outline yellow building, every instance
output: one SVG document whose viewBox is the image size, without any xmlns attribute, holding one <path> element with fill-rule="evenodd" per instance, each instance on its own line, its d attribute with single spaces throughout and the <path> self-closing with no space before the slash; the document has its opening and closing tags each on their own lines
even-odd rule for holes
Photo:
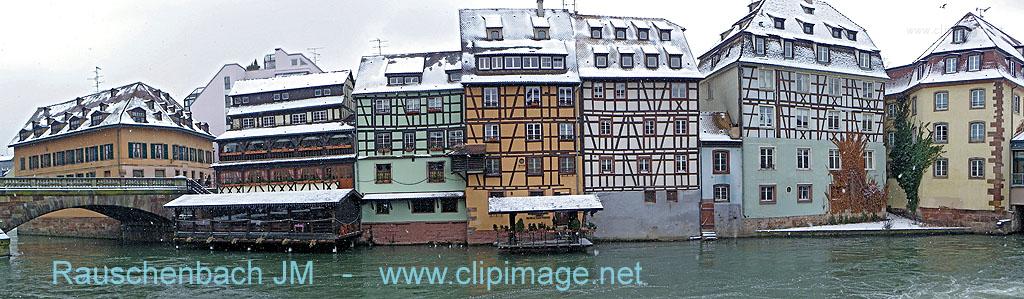
<svg viewBox="0 0 1024 299">
<path fill-rule="evenodd" d="M 463 49 L 463 83 L 465 92 L 466 152 L 477 156 L 478 160 L 464 164 L 467 184 L 468 243 L 489 243 L 495 241 L 495 227 L 510 225 L 507 216 L 488 214 L 488 198 L 537 196 L 576 195 L 582 192 L 582 180 L 577 166 L 581 164 L 577 91 L 580 82 L 576 65 L 575 35 L 571 14 L 563 10 L 537 9 L 469 9 L 459 11 Z M 570 213 L 551 213 L 539 212 L 520 217 L 526 223 L 559 223 L 577 215 Z M 453 168 L 459 162 L 453 159 Z"/>
<path fill-rule="evenodd" d="M 924 176 L 919 190 L 920 200 L 918 212 L 926 221 L 949 225 L 991 226 L 997 220 L 1006 218 L 1010 188 L 1010 140 L 1023 121 L 1020 98 L 1024 93 L 1024 77 L 1020 66 L 1024 63 L 1024 45 L 975 14 L 968 14 L 934 43 L 915 63 L 889 69 L 889 74 L 894 80 L 887 90 L 886 101 L 892 104 L 909 100 L 912 117 L 925 124 L 937 143 L 944 145 L 944 152 Z M 905 193 L 890 179 L 891 207 L 906 208 Z M 891 130 L 887 139 L 891 143 L 893 138 Z"/>
<path fill-rule="evenodd" d="M 15 177 L 165 177 L 184 176 L 206 184 L 211 182 L 212 141 L 214 137 L 208 133 L 208 124 L 195 122 L 188 113 L 166 93 L 142 83 L 135 83 L 71 100 L 39 108 L 11 143 L 14 150 L 13 171 Z M 94 212 L 80 209 L 67 209 L 42 217 L 77 218 L 98 218 L 102 216 Z"/>
</svg>

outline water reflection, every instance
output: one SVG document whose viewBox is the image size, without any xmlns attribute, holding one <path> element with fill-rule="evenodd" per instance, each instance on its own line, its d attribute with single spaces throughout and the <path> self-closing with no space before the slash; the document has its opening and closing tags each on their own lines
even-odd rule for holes
<svg viewBox="0 0 1024 299">
<path fill-rule="evenodd" d="M 489 247 L 429 246 L 357 248 L 336 254 L 264 253 L 197 250 L 176 250 L 173 246 L 120 244 L 116 241 L 14 236 L 18 255 L 0 260 L 0 297 L 9 297 L 13 294 L 47 294 L 76 297 L 96 295 L 163 298 L 252 297 L 256 298 L 362 296 L 413 297 L 470 296 L 493 297 L 609 296 L 614 297 L 684 297 L 688 296 L 825 297 L 951 296 L 956 297 L 993 296 L 1024 296 L 1024 238 L 983 236 L 885 237 L 771 239 L 723 239 L 713 242 L 602 243 L 589 253 L 557 255 L 509 255 L 497 253 Z M 281 260 L 314 261 L 314 285 L 287 286 L 265 285 L 247 287 L 231 286 L 51 286 L 51 266 L 55 258 L 86 266 L 137 266 L 143 261 L 161 266 L 194 265 L 196 261 L 216 265 L 242 265 L 248 260 L 274 274 L 279 273 Z M 503 265 L 506 261 L 513 266 L 586 267 L 597 273 L 600 267 L 642 266 L 641 278 L 647 286 L 584 285 L 562 293 L 549 286 L 499 286 L 488 292 L 485 285 L 465 286 L 405 286 L 383 285 L 378 267 L 395 266 L 447 266 L 452 268 L 480 263 L 487 265 Z"/>
</svg>

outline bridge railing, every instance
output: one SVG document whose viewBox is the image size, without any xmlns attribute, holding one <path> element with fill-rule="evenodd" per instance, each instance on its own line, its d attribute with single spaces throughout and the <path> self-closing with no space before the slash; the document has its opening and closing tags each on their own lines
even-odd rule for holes
<svg viewBox="0 0 1024 299">
<path fill-rule="evenodd" d="M 200 193 L 201 185 L 187 178 L 177 177 L 179 178 L 0 178 L 0 192 L 23 191 L 100 191 L 104 190 L 127 191 L 170 191 L 190 193 Z"/>
</svg>

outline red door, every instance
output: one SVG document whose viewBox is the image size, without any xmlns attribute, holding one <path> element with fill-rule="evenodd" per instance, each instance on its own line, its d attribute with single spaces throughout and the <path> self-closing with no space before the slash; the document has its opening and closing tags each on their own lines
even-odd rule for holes
<svg viewBox="0 0 1024 299">
<path fill-rule="evenodd" d="M 700 202 L 700 222 L 702 231 L 714 231 L 714 214 L 715 216 L 714 208 L 715 204 L 712 202 Z"/>
</svg>

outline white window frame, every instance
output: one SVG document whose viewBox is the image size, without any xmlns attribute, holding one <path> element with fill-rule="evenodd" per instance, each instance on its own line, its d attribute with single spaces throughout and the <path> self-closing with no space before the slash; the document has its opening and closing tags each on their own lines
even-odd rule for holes
<svg viewBox="0 0 1024 299">
<path fill-rule="evenodd" d="M 775 106 L 771 105 L 758 105 L 758 111 L 759 127 L 766 129 L 775 129 Z"/>
<path fill-rule="evenodd" d="M 934 93 L 933 98 L 933 109 L 936 111 L 947 111 L 949 108 L 949 92 L 941 91 Z"/>
<path fill-rule="evenodd" d="M 944 58 L 944 72 L 947 74 L 956 73 L 958 69 L 958 60 L 959 58 L 955 56 L 950 56 L 952 57 L 948 57 Z"/>
<path fill-rule="evenodd" d="M 312 112 L 312 121 L 315 122 L 320 122 L 327 121 L 328 119 L 328 114 L 326 110 L 318 110 Z"/>
<path fill-rule="evenodd" d="M 806 108 L 795 108 L 794 110 L 795 128 L 798 130 L 809 130 L 810 114 L 810 109 Z"/>
<path fill-rule="evenodd" d="M 826 123 L 826 130 L 831 131 L 840 131 L 842 126 L 842 115 L 841 111 L 837 110 L 828 110 L 825 117 Z"/>
<path fill-rule="evenodd" d="M 526 135 L 526 141 L 541 141 L 543 137 L 542 136 L 542 131 L 540 123 L 527 123 L 525 131 Z"/>
<path fill-rule="evenodd" d="M 558 87 L 558 105 L 564 107 L 569 107 L 574 106 L 574 87 Z"/>
<path fill-rule="evenodd" d="M 294 124 L 303 124 L 307 123 L 307 114 L 305 113 L 297 113 L 291 115 L 291 123 Z"/>
<path fill-rule="evenodd" d="M 969 162 L 969 178 L 976 179 L 985 178 L 985 160 L 982 158 L 970 158 L 968 162 Z"/>
<path fill-rule="evenodd" d="M 484 134 L 485 140 L 500 140 L 500 126 L 497 124 L 485 124 L 484 127 Z"/>
<path fill-rule="evenodd" d="M 987 93 L 985 89 L 971 89 L 970 92 L 970 109 L 984 109 L 986 105 L 986 100 L 985 98 Z"/>
<path fill-rule="evenodd" d="M 968 139 L 970 143 L 980 143 L 985 141 L 986 139 L 985 123 L 981 121 L 973 121 L 969 123 L 969 139 Z"/>
<path fill-rule="evenodd" d="M 796 170 L 809 170 L 811 166 L 811 148 L 796 148 Z"/>
<path fill-rule="evenodd" d="M 967 63 L 967 71 L 980 71 L 981 67 L 981 62 L 982 54 L 972 54 L 968 56 Z"/>
<path fill-rule="evenodd" d="M 874 150 L 865 150 L 863 153 L 865 168 L 865 170 L 875 170 L 875 165 L 874 160 L 875 162 Z"/>
<path fill-rule="evenodd" d="M 866 113 L 861 113 L 860 117 L 861 117 L 860 121 L 861 131 L 863 132 L 870 133 L 874 132 L 874 127 L 875 121 L 874 114 L 865 112 Z"/>
<path fill-rule="evenodd" d="M 842 165 L 841 154 L 839 149 L 831 148 L 828 152 L 828 170 L 838 170 L 842 169 Z"/>
<path fill-rule="evenodd" d="M 767 42 L 765 37 L 759 36 L 754 36 L 753 46 L 754 48 L 754 53 L 757 55 L 761 56 L 766 55 L 766 47 Z"/>
<path fill-rule="evenodd" d="M 494 108 L 500 106 L 500 99 L 498 89 L 497 87 L 484 87 L 483 90 L 483 107 L 488 108 Z"/>
<path fill-rule="evenodd" d="M 759 170 L 776 170 L 775 151 L 775 147 L 765 146 L 759 148 Z"/>
<path fill-rule="evenodd" d="M 757 77 L 759 89 L 764 90 L 775 90 L 775 81 L 774 77 L 775 73 L 774 70 L 764 69 L 759 69 L 758 72 L 758 77 Z"/>
<path fill-rule="evenodd" d="M 688 157 L 685 155 L 676 155 L 674 159 L 675 168 L 675 172 L 678 173 L 687 173 L 689 168 L 688 165 Z"/>
</svg>

